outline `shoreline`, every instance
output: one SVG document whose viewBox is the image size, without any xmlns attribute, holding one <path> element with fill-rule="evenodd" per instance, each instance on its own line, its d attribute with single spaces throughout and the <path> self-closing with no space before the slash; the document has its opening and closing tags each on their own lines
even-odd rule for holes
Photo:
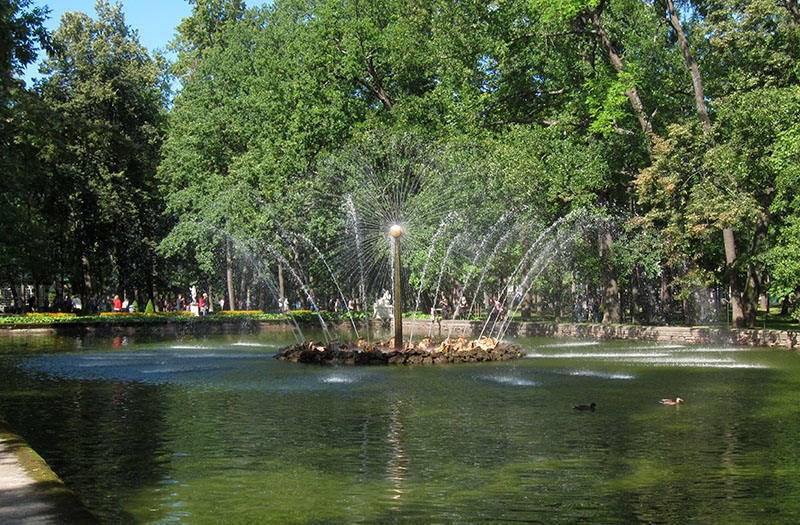
<svg viewBox="0 0 800 525">
<path fill-rule="evenodd" d="M 759 329 L 743 329 L 701 326 L 690 327 L 670 326 L 617 325 L 589 323 L 521 322 L 512 322 L 505 334 L 510 337 L 546 337 L 601 340 L 630 340 L 678 344 L 700 344 L 731 345 L 749 347 L 782 348 L 789 350 L 797 349 L 800 342 L 800 331 Z M 448 332 L 452 338 L 461 335 L 468 336 L 481 331 L 483 324 L 469 321 L 446 321 L 440 324 L 434 323 L 437 328 L 437 336 L 446 337 Z M 404 318 L 404 327 L 407 322 Z"/>
<path fill-rule="evenodd" d="M 800 346 L 800 330 L 740 329 L 725 327 L 695 326 L 691 327 L 675 326 L 616 325 L 589 323 L 523 322 L 515 321 L 509 324 L 506 337 L 547 337 L 604 340 L 632 340 L 681 344 L 707 344 L 796 349 Z M 150 334 L 157 335 L 258 333 L 263 332 L 289 332 L 292 328 L 286 320 L 221 320 L 215 319 L 208 322 L 150 322 L 144 323 L 130 322 L 100 323 L 96 322 L 42 323 L 0 325 L 0 337 L 12 337 L 22 335 L 75 335 L 92 334 L 113 336 L 120 335 Z M 428 334 L 437 339 L 464 337 L 473 338 L 481 334 L 484 326 L 484 321 L 436 320 L 413 318 L 404 318 L 403 322 L 407 333 L 415 332 L 420 338 Z M 340 321 L 329 321 L 328 326 L 349 328 L 349 320 L 344 319 Z M 371 320 L 370 324 L 388 329 L 391 322 Z M 302 327 L 314 327 L 316 323 L 303 321 Z M 356 321 L 362 328 L 365 324 L 362 318 Z"/>
<path fill-rule="evenodd" d="M 68 488 L 46 463 L 21 437 L 10 430 L 4 421 L 0 419 L 0 523 L 34 523 L 38 524 L 57 523 L 94 524 L 99 521 L 85 506 L 74 492 Z"/>
<path fill-rule="evenodd" d="M 0 419 L 0 522 L 25 523 L 98 523 L 91 513 L 30 446 Z M 546 337 L 600 340 L 632 340 L 689 345 L 704 344 L 797 349 L 800 331 L 701 327 L 611 325 L 588 323 L 512 322 L 507 332 L 508 337 Z M 0 337 L 71 335 L 83 335 L 94 334 L 111 336 L 145 334 L 161 335 L 254 333 L 265 332 L 287 332 L 292 329 L 285 320 L 256 320 L 222 321 L 216 320 L 212 322 L 176 323 L 64 323 L 17 325 L 0 325 Z M 449 320 L 403 319 L 405 329 L 421 338 L 429 334 L 438 339 L 465 337 L 477 337 L 484 328 L 484 322 Z M 391 323 L 375 321 L 374 326 L 388 329 Z M 345 327 L 350 326 L 345 319 L 341 324 Z M 363 327 L 365 321 L 359 319 L 359 324 Z M 304 323 L 310 328 L 314 323 Z"/>
</svg>

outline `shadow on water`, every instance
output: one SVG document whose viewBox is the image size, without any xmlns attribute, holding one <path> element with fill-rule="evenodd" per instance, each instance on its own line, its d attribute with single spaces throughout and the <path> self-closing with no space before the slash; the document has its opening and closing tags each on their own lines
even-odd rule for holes
<svg viewBox="0 0 800 525">
<path fill-rule="evenodd" d="M 271 359 L 290 334 L 137 341 L 115 348 L 112 341 L 84 341 L 76 346 L 53 340 L 51 346 L 20 345 L 0 349 L 0 412 L 104 522 L 299 522 L 652 521 L 656 522 L 793 520 L 800 510 L 800 461 L 794 446 L 800 426 L 796 408 L 800 402 L 800 369 L 796 355 L 782 351 L 537 339 L 520 340 L 529 357 L 513 362 L 426 367 L 327 367 L 298 365 Z M 680 406 L 663 406 L 657 401 L 678 396 L 687 400 Z M 571 406 L 593 402 L 598 410 L 581 412 Z"/>
</svg>

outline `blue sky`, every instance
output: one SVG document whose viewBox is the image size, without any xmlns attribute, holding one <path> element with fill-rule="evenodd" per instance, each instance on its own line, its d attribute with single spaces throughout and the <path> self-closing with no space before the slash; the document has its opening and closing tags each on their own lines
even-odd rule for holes
<svg viewBox="0 0 800 525">
<path fill-rule="evenodd" d="M 175 32 L 175 27 L 180 24 L 182 19 L 191 15 L 191 5 L 185 0 L 121 0 L 127 25 L 138 30 L 140 43 L 151 53 L 158 49 L 165 51 L 167 43 L 172 40 Z M 95 4 L 97 0 L 33 0 L 32 5 L 39 7 L 49 6 L 51 12 L 44 25 L 51 31 L 57 28 L 63 13 L 69 11 L 80 11 L 96 19 Z M 38 72 L 38 64 L 33 64 L 26 69 L 25 80 L 30 85 L 32 79 L 41 76 Z M 116 4 L 115 0 L 110 0 L 111 5 Z M 40 53 L 39 60 L 43 58 Z"/>
</svg>

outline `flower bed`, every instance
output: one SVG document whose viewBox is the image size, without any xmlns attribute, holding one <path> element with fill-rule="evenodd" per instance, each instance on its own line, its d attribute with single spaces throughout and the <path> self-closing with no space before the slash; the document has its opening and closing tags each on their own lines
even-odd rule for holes
<svg viewBox="0 0 800 525">
<path fill-rule="evenodd" d="M 78 317 L 72 313 L 28 313 L 30 314 L 16 315 L 4 315 L 0 316 L 0 325 L 7 324 L 34 324 L 57 323 L 65 323 L 74 322 Z"/>
<path fill-rule="evenodd" d="M 246 321 L 287 320 L 287 315 L 280 313 L 266 313 L 258 310 L 238 311 L 224 310 L 203 316 L 195 316 L 190 312 L 186 311 L 151 313 L 137 312 L 106 312 L 95 315 L 78 315 L 71 313 L 39 313 L 23 315 L 0 315 L 0 326 L 24 327 L 25 325 L 60 324 L 129 324 L 133 323 L 154 324 L 166 322 L 193 323 L 208 323 L 238 321 Z M 299 310 L 290 312 L 297 322 L 319 323 L 318 313 L 305 310 Z M 319 315 L 326 321 L 341 321 L 348 318 L 347 314 L 322 311 Z M 352 314 L 356 318 L 364 318 L 362 311 Z"/>
<path fill-rule="evenodd" d="M 143 315 L 152 316 L 191 316 L 193 313 L 186 311 L 172 311 L 170 312 L 147 313 L 139 312 L 104 312 L 99 314 L 99 317 L 107 318 L 110 317 L 120 317 L 139 316 Z"/>
</svg>

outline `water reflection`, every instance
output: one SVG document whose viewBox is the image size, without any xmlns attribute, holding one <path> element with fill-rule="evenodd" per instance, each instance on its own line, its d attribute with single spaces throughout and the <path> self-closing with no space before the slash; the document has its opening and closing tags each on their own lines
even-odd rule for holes
<svg viewBox="0 0 800 525">
<path fill-rule="evenodd" d="M 529 358 L 514 362 L 415 368 L 328 368 L 275 361 L 272 356 L 281 339 L 268 335 L 162 341 L 137 337 L 119 345 L 113 340 L 26 340 L 0 343 L 0 415 L 17 428 L 107 523 L 176 522 L 205 523 L 377 522 L 648 521 L 794 521 L 800 510 L 800 457 L 796 454 L 800 376 L 797 354 L 784 351 L 523 339 Z M 593 413 L 577 413 L 571 406 L 595 401 L 599 408 Z M 680 395 L 687 403 L 665 408 L 657 400 Z"/>
<path fill-rule="evenodd" d="M 403 502 L 401 497 L 406 493 L 405 485 L 408 460 L 403 445 L 403 425 L 401 417 L 403 402 L 397 399 L 392 405 L 387 440 L 391 448 L 391 457 L 387 465 L 387 478 L 391 484 L 391 498 L 395 503 L 391 510 L 396 511 L 400 510 L 400 506 Z"/>
</svg>

